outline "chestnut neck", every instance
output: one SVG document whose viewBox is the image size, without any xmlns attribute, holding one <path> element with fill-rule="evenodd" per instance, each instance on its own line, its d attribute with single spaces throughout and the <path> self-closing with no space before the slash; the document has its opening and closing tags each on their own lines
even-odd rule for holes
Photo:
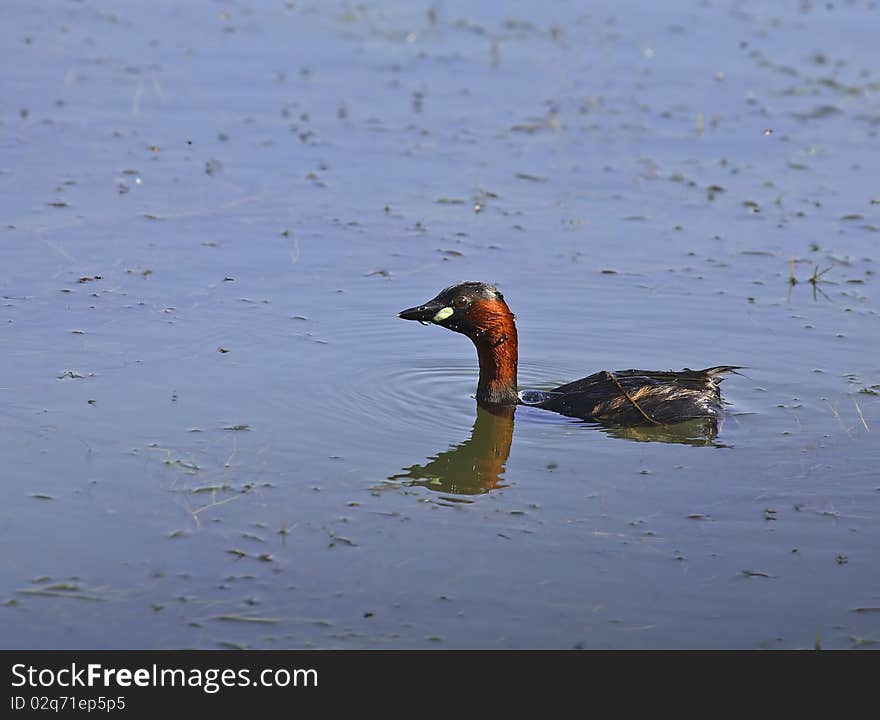
<svg viewBox="0 0 880 720">
<path fill-rule="evenodd" d="M 503 301 L 483 301 L 472 308 L 470 315 L 478 329 L 470 336 L 477 350 L 480 372 L 476 399 L 479 403 L 489 406 L 516 405 L 518 400 L 517 388 L 518 339 L 513 315 Z"/>
</svg>

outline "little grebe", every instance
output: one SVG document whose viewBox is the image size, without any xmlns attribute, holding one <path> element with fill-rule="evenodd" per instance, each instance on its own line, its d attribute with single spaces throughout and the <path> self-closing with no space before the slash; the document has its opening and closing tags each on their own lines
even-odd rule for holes
<svg viewBox="0 0 880 720">
<path fill-rule="evenodd" d="M 542 408 L 575 418 L 623 426 L 672 424 L 698 418 L 717 418 L 722 407 L 719 385 L 724 373 L 737 371 L 738 366 L 717 366 L 701 370 L 663 371 L 628 370 L 612 372 L 602 371 L 548 391 L 530 390 L 517 392 L 517 333 L 513 315 L 496 286 L 480 282 L 466 282 L 447 288 L 425 304 L 399 312 L 399 318 L 436 324 L 468 336 L 477 348 L 480 372 L 476 398 L 479 404 L 489 407 L 510 406 L 521 404 Z"/>
</svg>

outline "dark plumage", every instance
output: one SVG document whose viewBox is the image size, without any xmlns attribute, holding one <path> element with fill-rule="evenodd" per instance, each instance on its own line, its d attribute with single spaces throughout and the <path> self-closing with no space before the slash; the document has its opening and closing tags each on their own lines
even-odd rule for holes
<svg viewBox="0 0 880 720">
<path fill-rule="evenodd" d="M 722 403 L 719 386 L 724 373 L 736 371 L 737 366 L 717 366 L 703 370 L 661 371 L 629 370 L 612 372 L 601 371 L 548 391 L 543 399 L 536 402 L 528 402 L 528 394 L 524 393 L 523 402 L 568 416 L 622 425 L 669 424 L 702 417 L 716 417 L 721 413 Z"/>
</svg>

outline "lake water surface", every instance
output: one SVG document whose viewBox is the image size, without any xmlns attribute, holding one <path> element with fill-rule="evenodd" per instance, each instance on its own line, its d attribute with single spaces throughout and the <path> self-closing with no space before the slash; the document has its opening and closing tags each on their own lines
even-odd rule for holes
<svg viewBox="0 0 880 720">
<path fill-rule="evenodd" d="M 17 648 L 852 648 L 880 643 L 880 296 L 877 272 L 880 259 L 880 8 L 874 3 L 648 2 L 261 2 L 43 3 L 7 1 L 0 33 L 3 99 L 0 105 L 0 453 L 0 647 Z M 463 337 L 395 317 L 459 279 L 495 282 L 518 317 L 521 386 L 548 387 L 603 369 L 747 366 L 722 385 L 730 410 L 712 442 L 693 442 L 690 435 L 603 429 L 526 407 L 507 418 L 476 410 L 474 351 Z"/>
</svg>

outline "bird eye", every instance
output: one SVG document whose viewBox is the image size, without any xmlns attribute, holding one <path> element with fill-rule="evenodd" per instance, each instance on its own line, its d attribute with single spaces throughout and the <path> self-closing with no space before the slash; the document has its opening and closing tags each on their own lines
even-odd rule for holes
<svg viewBox="0 0 880 720">
<path fill-rule="evenodd" d="M 453 304 L 456 308 L 465 308 L 469 303 L 469 299 L 465 296 L 461 296 L 456 298 Z"/>
</svg>

